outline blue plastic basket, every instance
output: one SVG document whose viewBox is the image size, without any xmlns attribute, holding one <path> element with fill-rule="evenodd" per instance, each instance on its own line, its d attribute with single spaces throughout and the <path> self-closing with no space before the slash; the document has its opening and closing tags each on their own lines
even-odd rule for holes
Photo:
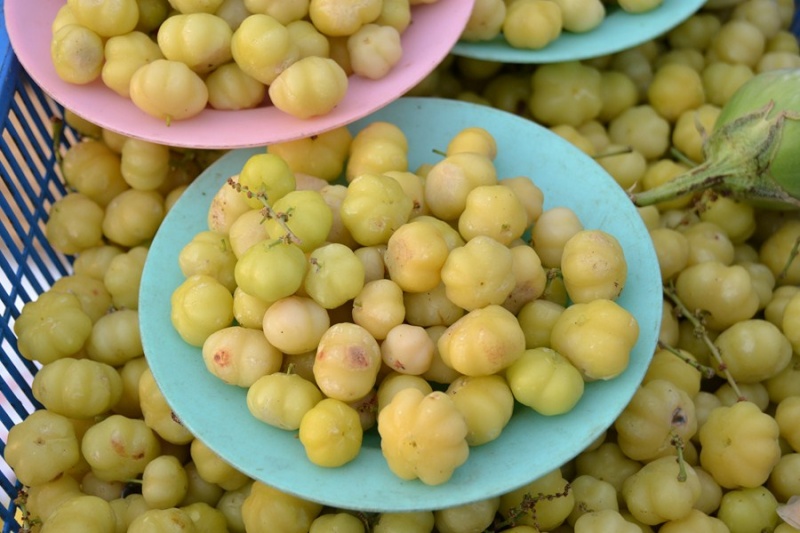
<svg viewBox="0 0 800 533">
<path fill-rule="evenodd" d="M 3 458 L 9 429 L 39 406 L 31 394 L 31 383 L 37 368 L 35 364 L 21 357 L 17 350 L 13 324 L 24 304 L 34 299 L 48 288 L 60 277 L 71 273 L 70 258 L 56 252 L 47 243 L 43 227 L 50 207 L 55 200 L 65 194 L 63 179 L 59 174 L 53 138 L 53 120 L 63 116 L 63 108 L 45 94 L 31 81 L 13 54 L 5 29 L 4 2 L 0 0 L 0 106 L 2 121 L 0 147 L 0 171 L 3 180 L 0 186 L 1 246 L 0 266 L 2 270 L 0 300 L 2 351 L 0 370 L 0 515 L 3 533 L 19 531 L 19 526 L 14 519 L 16 508 L 14 501 L 18 489 L 13 473 Z M 77 141 L 77 136 L 67 128 L 59 140 L 62 149 Z M 791 30 L 800 36 L 800 9 Z"/>
<path fill-rule="evenodd" d="M 0 234 L 2 238 L 0 264 L 2 271 L 0 298 L 2 357 L 0 368 L 0 456 L 4 455 L 7 431 L 38 406 L 31 393 L 31 382 L 37 366 L 18 355 L 13 325 L 23 305 L 44 291 L 59 277 L 67 274 L 71 268 L 69 258 L 54 252 L 47 242 L 44 232 L 44 223 L 51 203 L 65 193 L 62 179 L 58 176 L 52 132 L 53 118 L 62 116 L 63 109 L 34 85 L 20 66 L 11 49 L 6 32 L 1 0 L 0 1 L 0 106 L 3 119 L 0 146 L 0 170 L 2 177 L 0 188 Z M 19 527 L 13 519 L 16 508 L 12 499 L 18 494 L 14 476 L 4 459 L 0 458 L 0 517 L 4 523 L 2 532 L 18 531 Z M 76 140 L 74 133 L 66 132 L 63 141 L 65 145 Z"/>
</svg>

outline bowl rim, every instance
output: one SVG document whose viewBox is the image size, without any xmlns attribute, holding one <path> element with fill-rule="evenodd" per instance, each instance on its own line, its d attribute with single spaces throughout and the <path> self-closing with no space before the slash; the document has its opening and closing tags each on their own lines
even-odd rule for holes
<svg viewBox="0 0 800 533">
<path fill-rule="evenodd" d="M 575 33 L 563 31 L 558 38 L 543 48 L 536 50 L 513 48 L 501 34 L 490 41 L 474 42 L 460 40 L 454 45 L 452 54 L 481 60 L 501 62 L 513 64 L 540 64 L 592 59 L 630 49 L 666 33 L 686 20 L 703 6 L 706 0 L 664 0 L 663 4 L 647 12 L 641 13 L 629 13 L 617 6 L 606 6 L 606 17 L 598 27 L 584 33 Z"/>
</svg>

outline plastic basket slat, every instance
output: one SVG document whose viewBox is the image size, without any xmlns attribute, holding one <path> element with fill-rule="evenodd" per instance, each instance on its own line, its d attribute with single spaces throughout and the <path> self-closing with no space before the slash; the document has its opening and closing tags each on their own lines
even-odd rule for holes
<svg viewBox="0 0 800 533">
<path fill-rule="evenodd" d="M 46 112 L 51 106 L 49 99 L 40 91 L 31 90 L 19 92 L 19 101 L 22 105 L 18 107 L 16 102 L 11 103 L 21 115 L 26 114 L 28 119 L 21 126 L 26 134 L 26 139 L 36 139 L 37 141 L 33 146 L 38 149 L 41 148 L 47 148 L 39 151 L 39 156 L 42 160 L 46 160 L 53 156 L 52 147 L 52 134 L 51 119 L 56 117 Z M 39 110 L 39 112 L 29 113 L 30 110 Z"/>
<path fill-rule="evenodd" d="M 45 164 L 55 160 L 50 154 L 42 148 L 49 145 L 48 137 L 50 130 L 45 128 L 40 117 L 27 111 L 31 108 L 22 106 L 14 99 L 10 108 L 9 117 L 15 117 L 14 127 L 7 130 L 8 138 L 13 141 L 16 152 L 24 160 L 11 159 L 15 175 L 21 177 L 28 171 L 31 176 L 46 178 L 46 169 L 41 167 Z M 47 185 L 50 185 L 45 181 L 37 180 L 36 185 L 41 186 L 41 190 L 38 194 L 33 191 L 31 180 L 23 180 L 19 183 L 24 186 L 29 198 L 34 198 L 39 201 L 46 200 L 51 203 L 56 197 Z M 24 90 L 19 95 L 19 100 L 31 102 Z M 12 155 L 11 147 L 6 145 L 4 148 L 8 156 Z M 58 192 L 63 193 L 64 189 L 60 187 Z"/>
<path fill-rule="evenodd" d="M 42 292 L 53 283 L 58 275 L 64 273 L 64 269 L 57 269 L 53 273 L 50 265 L 59 265 L 61 262 L 57 255 L 46 245 L 46 238 L 41 222 L 45 219 L 40 211 L 43 199 L 40 195 L 35 194 L 29 184 L 23 180 L 17 184 L 25 190 L 12 192 L 14 205 L 17 209 L 17 214 L 24 216 L 22 220 L 12 218 L 12 225 L 19 242 L 20 248 L 9 247 L 10 254 L 16 265 L 16 271 L 11 279 L 19 282 L 26 281 L 16 285 L 9 296 L 15 297 L 19 296 L 25 301 L 29 301 Z M 37 208 L 28 211 L 27 203 L 31 199 L 36 202 Z M 18 310 L 12 308 L 11 312 L 14 319 L 18 314 Z M 22 172 L 18 166 L 12 164 L 12 170 Z"/>
<path fill-rule="evenodd" d="M 50 262 L 61 265 L 62 259 L 48 246 L 43 246 L 46 242 L 46 237 L 42 223 L 48 218 L 46 208 L 53 204 L 52 193 L 44 193 L 48 183 L 39 183 L 40 191 L 36 191 L 28 180 L 23 179 L 15 184 L 23 190 L 12 191 L 14 204 L 25 218 L 22 222 L 15 222 L 17 227 L 23 226 L 28 230 L 16 234 L 23 240 L 23 248 L 19 251 L 28 254 L 40 246 L 47 257 L 33 257 L 45 274 L 49 274 L 42 260 L 46 258 Z M 17 172 L 23 172 L 22 167 L 12 162 L 12 171 Z M 47 282 L 52 283 L 53 275 L 47 275 Z M 16 258 L 24 265 L 25 256 Z M 3 155 L 10 156 L 6 151 L 2 150 Z M 26 272 L 26 275 L 31 276 L 32 272 Z"/>
<path fill-rule="evenodd" d="M 31 382 L 38 368 L 32 362 L 23 360 L 16 364 L 6 364 L 3 369 L 3 381 L 0 385 L 0 389 L 7 402 L 6 406 L 8 410 L 0 410 L 5 415 L 13 417 L 18 421 L 24 418 L 34 408 L 41 407 L 33 397 L 31 390 Z M 0 446 L 5 445 L 1 441 Z M 13 351 L 17 349 L 12 346 Z"/>
<path fill-rule="evenodd" d="M 44 161 L 49 160 L 51 143 L 50 139 L 52 132 L 49 119 L 46 124 L 39 114 L 29 112 L 38 109 L 40 113 L 45 109 L 41 107 L 42 101 L 38 98 L 32 98 L 33 91 L 22 91 L 18 93 L 18 98 L 12 101 L 11 110 L 20 120 L 19 124 L 15 129 L 15 133 L 19 135 L 19 140 L 21 144 L 35 150 L 35 154 L 25 153 L 29 155 L 35 155 L 37 160 Z"/>
</svg>

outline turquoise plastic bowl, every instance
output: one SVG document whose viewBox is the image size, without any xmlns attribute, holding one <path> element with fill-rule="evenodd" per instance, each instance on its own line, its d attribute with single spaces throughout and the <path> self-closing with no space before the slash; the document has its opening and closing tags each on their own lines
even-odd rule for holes
<svg viewBox="0 0 800 533">
<path fill-rule="evenodd" d="M 464 127 L 481 126 L 495 136 L 499 149 L 496 165 L 499 177 L 529 175 L 544 193 L 545 209 L 563 205 L 577 212 L 585 228 L 600 228 L 618 237 L 629 264 L 629 278 L 619 302 L 637 318 L 641 331 L 626 372 L 610 381 L 588 383 L 581 401 L 567 414 L 546 418 L 519 404 L 509 424 L 497 440 L 471 449 L 468 461 L 456 470 L 450 481 L 437 487 L 399 479 L 388 469 L 375 429 L 367 433 L 359 457 L 341 468 L 329 469 L 313 465 L 306 457 L 296 432 L 278 430 L 252 417 L 246 407 L 246 390 L 225 384 L 206 370 L 199 349 L 184 343 L 170 323 L 170 295 L 184 279 L 178 265 L 178 254 L 197 232 L 207 229 L 207 213 L 212 197 L 229 176 L 237 174 L 247 159 L 264 148 L 243 149 L 229 152 L 202 174 L 185 192 L 169 212 L 152 243 L 141 280 L 139 313 L 143 345 L 153 374 L 174 411 L 186 427 L 238 470 L 278 489 L 334 507 L 367 511 L 401 511 L 443 509 L 512 491 L 564 464 L 582 451 L 611 425 L 638 387 L 654 351 L 660 327 L 662 308 L 662 286 L 657 259 L 645 226 L 625 193 L 595 161 L 552 132 L 526 119 L 488 107 L 458 101 L 427 98 L 403 98 L 350 126 L 353 134 L 373 121 L 388 121 L 400 127 L 408 137 L 410 169 L 439 159 L 434 150 L 444 150 L 450 138 Z"/>
<path fill-rule="evenodd" d="M 678 25 L 700 9 L 707 0 L 664 0 L 662 5 L 648 12 L 635 14 L 626 12 L 617 6 L 607 6 L 606 17 L 598 27 L 585 33 L 572 33 L 564 31 L 556 40 L 539 50 L 530 50 L 514 48 L 501 36 L 489 41 L 481 42 L 458 41 L 452 50 L 453 54 L 482 60 L 516 64 L 539 64 L 588 59 L 610 54 L 631 48 L 664 34 Z"/>
</svg>

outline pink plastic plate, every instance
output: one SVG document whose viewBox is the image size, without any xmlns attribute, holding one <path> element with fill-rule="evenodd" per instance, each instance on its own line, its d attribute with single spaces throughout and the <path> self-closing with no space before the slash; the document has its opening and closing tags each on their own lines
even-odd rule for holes
<svg viewBox="0 0 800 533">
<path fill-rule="evenodd" d="M 144 113 L 131 102 L 105 87 L 100 80 L 85 86 L 70 85 L 58 77 L 52 65 L 50 53 L 51 23 L 65 0 L 5 0 L 5 16 L 10 42 L 20 62 L 36 84 L 58 102 L 78 115 L 106 129 L 130 136 L 176 147 L 211 148 L 235 148 L 265 145 L 307 137 L 350 123 L 375 111 L 401 96 L 424 78 L 444 59 L 458 39 L 471 12 L 474 0 L 439 0 L 432 4 L 421 4 L 412 8 L 412 22 L 402 36 L 403 58 L 386 77 L 379 80 L 369 80 L 355 76 L 351 77 L 347 95 L 338 107 L 325 116 L 303 120 L 288 115 L 271 106 L 241 111 L 222 111 L 207 109 L 194 118 L 174 122 L 168 126 L 162 121 Z"/>
</svg>

